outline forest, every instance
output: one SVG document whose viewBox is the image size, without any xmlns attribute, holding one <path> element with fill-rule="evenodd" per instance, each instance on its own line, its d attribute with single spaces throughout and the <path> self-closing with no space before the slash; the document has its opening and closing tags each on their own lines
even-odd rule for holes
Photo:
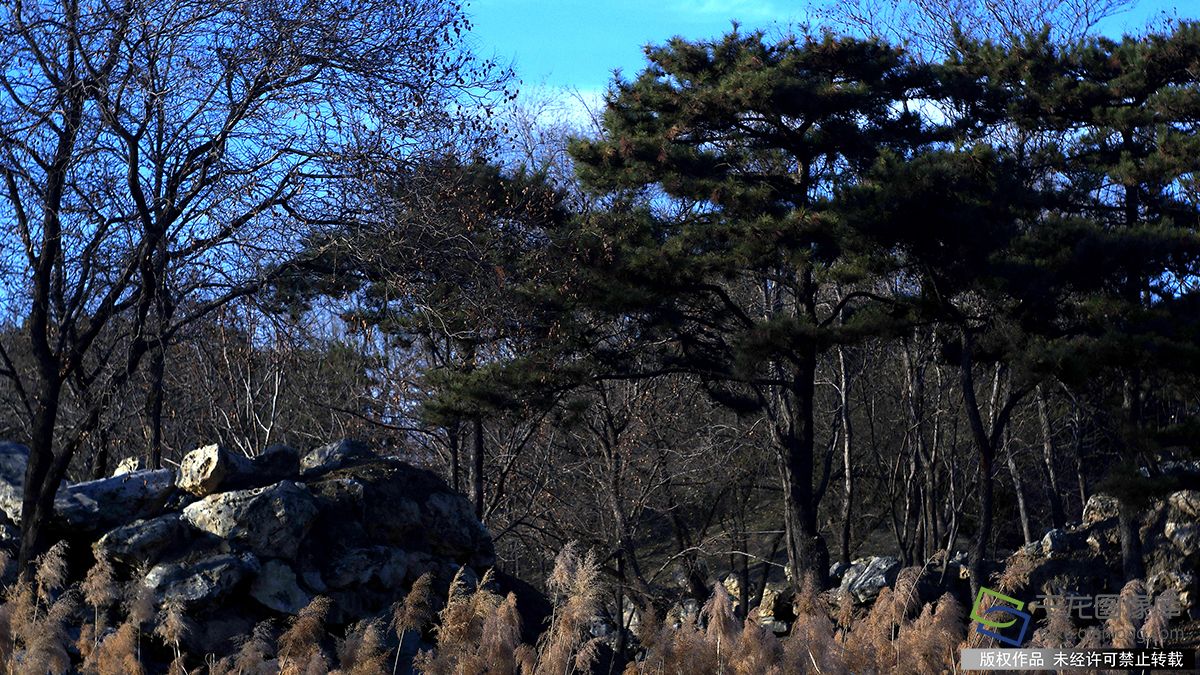
<svg viewBox="0 0 1200 675">
<path fill-rule="evenodd" d="M 965 616 L 981 587 L 1034 598 L 1066 591 L 1120 595 L 1121 616 L 1077 625 L 1050 609 L 1035 616 L 1042 646 L 1125 647 L 1200 642 L 1200 215 L 1200 23 L 1166 19 L 1124 37 L 1102 36 L 1096 26 L 1132 2 L 912 0 L 906 4 L 837 0 L 816 10 L 811 24 L 692 40 L 667 36 L 647 46 L 641 71 L 615 75 L 600 104 L 527 94 L 514 66 L 472 48 L 470 8 L 453 0 L 8 0 L 0 4 L 0 435 L 0 536 L 6 593 L 0 611 L 0 659 L 10 672 L 397 672 L 461 673 L 674 672 L 959 672 L 957 648 L 981 644 Z M 247 579 L 319 549 L 303 524 L 288 555 L 195 516 L 197 505 L 244 488 L 266 489 L 337 550 L 337 480 L 357 481 L 385 512 L 404 499 L 462 505 L 429 550 L 462 568 L 405 580 L 381 607 L 324 594 L 299 568 L 287 574 L 304 601 L 239 629 L 238 649 L 188 646 L 206 615 L 192 599 L 141 592 L 181 529 L 134 565 L 103 532 L 166 514 L 254 551 L 254 562 L 225 561 Z M 165 476 L 173 496 L 120 522 L 131 501 L 77 517 L 62 504 L 120 475 Z M 369 522 L 344 537 L 366 551 L 378 535 Z M 365 456 L 398 459 L 345 478 Z"/>
</svg>

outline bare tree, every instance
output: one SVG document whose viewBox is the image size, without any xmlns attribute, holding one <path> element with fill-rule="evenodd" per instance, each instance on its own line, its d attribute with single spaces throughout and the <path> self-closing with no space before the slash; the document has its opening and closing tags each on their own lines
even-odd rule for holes
<svg viewBox="0 0 1200 675">
<path fill-rule="evenodd" d="M 1055 40 L 1067 42 L 1090 35 L 1102 20 L 1130 9 L 1134 4 L 1134 0 L 906 0 L 900 3 L 889 0 L 831 0 L 815 10 L 816 18 L 825 24 L 840 30 L 880 37 L 896 44 L 904 44 L 923 58 L 935 60 L 956 52 L 961 37 L 1012 44 L 1027 35 L 1049 30 Z"/>
<path fill-rule="evenodd" d="M 1 361 L 32 421 L 22 520 L 21 567 L 39 551 L 57 486 L 104 400 L 116 393 L 149 354 L 154 384 L 147 402 L 152 460 L 161 452 L 160 416 L 164 347 L 181 328 L 229 300 L 255 290 L 267 268 L 282 259 L 304 232 L 354 216 L 347 187 L 376 159 L 404 157 L 439 141 L 446 128 L 469 128 L 478 122 L 453 104 L 494 92 L 504 75 L 460 48 L 459 34 L 469 27 L 459 4 L 439 0 L 312 2 L 286 0 L 58 2 L 17 0 L 0 6 L 0 137 L 4 203 L 0 223 L 5 230 L 5 301 L 15 304 L 35 367 L 25 370 L 14 367 L 7 344 L 0 344 Z M 73 379 L 97 391 L 83 422 L 65 429 L 58 414 L 65 384 Z"/>
</svg>

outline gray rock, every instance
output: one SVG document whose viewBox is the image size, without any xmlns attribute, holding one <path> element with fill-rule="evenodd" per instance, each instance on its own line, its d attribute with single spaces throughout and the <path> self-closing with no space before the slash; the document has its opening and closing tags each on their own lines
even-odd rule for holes
<svg viewBox="0 0 1200 675">
<path fill-rule="evenodd" d="M 1193 572 L 1176 570 L 1149 573 L 1146 582 L 1147 592 L 1156 596 L 1166 591 L 1171 590 L 1175 592 L 1177 601 L 1184 612 L 1193 613 L 1197 610 L 1196 601 L 1197 578 Z"/>
<path fill-rule="evenodd" d="M 197 496 L 207 496 L 227 488 L 237 477 L 252 473 L 252 465 L 250 459 L 216 444 L 211 444 L 194 450 L 186 454 L 180 464 L 180 470 L 177 482 L 178 487 L 187 492 Z"/>
<path fill-rule="evenodd" d="M 1200 460 L 1168 460 L 1160 463 L 1159 468 L 1160 472 L 1165 476 L 1188 477 L 1200 476 Z"/>
<path fill-rule="evenodd" d="M 372 545 L 387 545 L 399 547 L 411 552 L 427 552 L 454 562 L 482 569 L 495 564 L 495 556 L 490 534 L 475 517 L 470 503 L 460 494 L 451 491 L 441 479 L 431 472 L 389 459 L 376 460 L 332 471 L 308 484 L 321 505 L 321 516 L 315 531 L 324 546 L 335 546 L 349 538 L 358 537 Z"/>
<path fill-rule="evenodd" d="M 278 612 L 294 615 L 310 603 L 313 597 L 301 589 L 297 581 L 297 577 L 291 566 L 281 560 L 268 560 L 261 568 L 250 587 L 250 595 L 263 606 Z"/>
<path fill-rule="evenodd" d="M 1181 523 L 1170 521 L 1165 524 L 1164 532 L 1166 536 L 1178 550 L 1181 557 L 1188 558 L 1200 554 L 1200 522 Z"/>
<path fill-rule="evenodd" d="M 342 439 L 335 442 L 316 448 L 305 455 L 300 461 L 300 468 L 303 473 L 307 474 L 331 470 L 346 466 L 354 463 L 368 461 L 378 458 L 365 443 L 359 441 L 347 439 Z"/>
<path fill-rule="evenodd" d="M 495 554 L 484 550 L 480 543 L 491 540 L 491 535 L 475 516 L 473 507 L 462 495 L 450 492 L 431 494 L 421 508 L 423 526 L 442 535 L 436 542 L 432 550 L 436 553 L 443 553 L 460 557 L 465 553 L 470 552 L 466 563 L 474 567 L 488 567 L 495 564 Z"/>
<path fill-rule="evenodd" d="M 0 514 L 0 546 L 9 545 L 15 546 L 19 545 L 20 535 L 20 530 L 16 527 L 2 514 Z M 0 568 L 0 577 L 3 577 L 3 570 Z"/>
<path fill-rule="evenodd" d="M 351 549 L 337 556 L 328 567 L 328 572 L 322 575 L 322 579 L 331 587 L 341 589 L 365 585 L 376 582 L 386 588 L 396 589 L 401 587 L 406 578 L 408 567 L 408 555 L 402 550 L 394 547 L 372 546 L 373 547 Z"/>
<path fill-rule="evenodd" d="M 1087 543 L 1094 553 L 1104 555 L 1119 547 L 1119 532 L 1115 525 L 1111 527 L 1096 527 L 1090 528 L 1087 532 Z"/>
<path fill-rule="evenodd" d="M 174 491 L 174 472 L 170 468 L 150 471 L 139 471 L 102 479 L 73 484 L 60 489 L 55 501 L 56 516 L 60 523 L 73 531 L 87 533 L 110 529 L 137 520 L 156 516 L 163 512 L 166 503 Z"/>
<path fill-rule="evenodd" d="M 267 476 L 269 484 L 281 480 L 298 478 L 300 474 L 300 456 L 297 450 L 289 446 L 281 444 L 276 444 L 270 446 L 257 456 L 251 459 L 253 469 L 255 476 Z"/>
<path fill-rule="evenodd" d="M 1086 542 L 1084 537 L 1081 533 L 1056 528 L 1048 531 L 1040 542 L 1035 542 L 1039 549 L 1031 552 L 1035 555 L 1044 555 L 1049 558 L 1061 557 L 1081 547 Z"/>
<path fill-rule="evenodd" d="M 831 580 L 839 582 L 850 567 L 850 565 L 842 562 L 836 562 L 831 565 L 829 569 L 829 576 Z"/>
<path fill-rule="evenodd" d="M 180 488 L 190 494 L 201 497 L 225 491 L 247 489 L 275 484 L 283 480 L 296 480 L 299 476 L 299 455 L 294 449 L 283 445 L 273 445 L 257 457 L 251 458 L 218 445 L 208 445 L 189 452 L 181 462 L 178 484 Z"/>
<path fill-rule="evenodd" d="M 1117 517 L 1119 504 L 1116 498 L 1108 495 L 1100 494 L 1094 494 L 1088 498 L 1083 511 L 1082 522 L 1084 526 L 1093 525 L 1101 521 Z"/>
<path fill-rule="evenodd" d="M 0 509 L 15 523 L 19 523 L 20 514 L 23 496 L 23 483 L 30 450 L 27 446 L 21 444 L 9 442 L 0 442 Z"/>
<path fill-rule="evenodd" d="M 112 474 L 113 477 L 135 472 L 145 470 L 146 468 L 144 460 L 140 457 L 126 457 L 118 463 Z"/>
<path fill-rule="evenodd" d="M 282 481 L 274 486 L 214 494 L 183 508 L 183 518 L 191 526 L 242 546 L 263 557 L 293 558 L 317 513 L 317 507 L 308 489 L 291 481 Z"/>
<path fill-rule="evenodd" d="M 142 584 L 154 592 L 156 600 L 160 603 L 167 599 L 178 599 L 190 605 L 211 605 L 226 597 L 250 575 L 256 573 L 260 567 L 254 555 L 244 553 L 240 555 L 222 554 L 192 562 L 176 562 L 157 565 L 150 570 L 142 580 Z"/>
<path fill-rule="evenodd" d="M 1196 520 L 1200 520 L 1200 490 L 1182 490 L 1171 494 L 1168 499 L 1169 506 L 1173 509 L 1178 520 L 1184 520 L 1189 519 Z"/>
<path fill-rule="evenodd" d="M 110 531 L 98 540 L 93 546 L 97 556 L 102 555 L 113 561 L 136 567 L 156 563 L 164 551 L 179 540 L 185 531 L 179 513 L 169 513 L 149 520 L 138 520 Z"/>
<path fill-rule="evenodd" d="M 900 560 L 890 556 L 880 556 L 855 561 L 843 576 L 840 588 L 848 592 L 859 603 L 867 603 L 874 599 L 884 587 L 892 586 L 901 567 Z"/>
<path fill-rule="evenodd" d="M 299 579 L 303 587 L 314 593 L 324 593 L 328 591 L 329 587 L 324 581 L 320 572 L 312 563 L 301 562 Z"/>
</svg>

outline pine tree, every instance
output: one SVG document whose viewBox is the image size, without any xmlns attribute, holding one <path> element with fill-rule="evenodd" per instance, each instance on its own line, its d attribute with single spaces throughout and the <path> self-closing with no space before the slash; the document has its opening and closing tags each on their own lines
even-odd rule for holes
<svg viewBox="0 0 1200 675">
<path fill-rule="evenodd" d="M 832 216 L 831 200 L 886 148 L 903 149 L 923 139 L 925 125 L 907 106 L 929 73 L 909 63 L 902 52 L 883 43 L 830 36 L 766 40 L 763 34 L 735 31 L 718 40 L 694 42 L 677 39 L 647 50 L 648 66 L 634 81 L 617 80 L 609 94 L 602 138 L 572 144 L 579 175 L 589 188 L 604 195 L 610 209 L 587 220 L 579 237 L 585 251 L 574 300 L 605 315 L 634 338 L 636 357 L 623 361 L 610 350 L 602 360 L 621 377 L 686 372 L 701 378 L 715 399 L 739 413 L 763 417 L 770 427 L 782 482 L 789 577 L 798 585 L 807 573 L 826 574 L 829 554 L 816 522 L 821 493 L 814 485 L 814 398 L 818 356 L 829 348 L 860 336 L 879 333 L 895 322 L 867 282 L 831 303 L 833 283 L 861 283 L 872 259 L 854 234 Z"/>
<path fill-rule="evenodd" d="M 1200 439 L 1180 418 L 1188 415 L 1171 397 L 1172 385 L 1194 379 L 1200 367 L 1198 298 L 1194 286 L 1200 266 L 1200 204 L 1196 190 L 1196 172 L 1200 165 L 1200 137 L 1196 136 L 1200 104 L 1193 76 L 1200 64 L 1200 23 L 1181 23 L 1169 34 L 1114 40 L 1096 39 L 1065 46 L 1052 45 L 1044 36 L 1032 37 L 1006 55 L 984 48 L 996 81 L 1019 93 L 1010 98 L 1009 113 L 1021 131 L 1055 138 L 1052 151 L 1057 198 L 1051 213 L 1063 224 L 1044 247 L 1063 283 L 1071 286 L 1072 340 L 1058 354 L 1062 379 L 1075 383 L 1107 379 L 1110 383 L 1111 436 L 1122 460 L 1104 487 L 1119 497 L 1123 571 L 1130 580 L 1144 573 L 1135 511 L 1149 498 L 1177 486 L 1161 477 L 1158 463 L 1164 447 L 1193 453 Z"/>
</svg>

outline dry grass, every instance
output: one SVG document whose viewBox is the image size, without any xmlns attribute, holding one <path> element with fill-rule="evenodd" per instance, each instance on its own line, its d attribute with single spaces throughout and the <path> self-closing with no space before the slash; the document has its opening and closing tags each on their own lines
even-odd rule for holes
<svg viewBox="0 0 1200 675">
<path fill-rule="evenodd" d="M 324 661 L 324 656 L 321 652 L 320 642 L 325 636 L 324 621 L 333 603 L 328 597 L 317 596 L 292 620 L 290 627 L 279 639 L 279 660 L 280 672 L 284 675 L 300 675 L 310 671 L 315 663 Z"/>
<path fill-rule="evenodd" d="M 1112 640 L 1112 647 L 1119 649 L 1132 649 L 1137 647 L 1137 633 L 1143 617 L 1139 615 L 1138 600 L 1146 595 L 1145 588 L 1141 581 L 1135 579 L 1127 583 L 1122 589 L 1119 596 L 1117 610 L 1106 622 L 1106 628 Z"/>
<path fill-rule="evenodd" d="M 376 675 L 387 671 L 389 652 L 384 645 L 382 630 L 377 620 L 364 620 L 355 625 L 339 643 L 337 652 L 341 668 L 338 672 L 344 675 Z"/>
<path fill-rule="evenodd" d="M 572 545 L 561 551 L 547 584 L 554 607 L 549 625 L 535 645 L 521 643 L 522 623 L 515 596 L 495 593 L 490 572 L 472 584 L 465 569 L 458 571 L 438 612 L 433 576 L 423 575 L 387 618 L 362 620 L 336 641 L 325 626 L 333 601 L 319 596 L 291 620 L 280 637 L 269 622 L 260 623 L 235 653 L 219 660 L 186 653 L 187 636 L 194 628 L 183 603 L 169 599 L 156 608 L 152 594 L 138 583 L 122 591 L 106 561 L 99 559 L 80 585 L 67 585 L 64 547 L 57 547 L 39 559 L 35 578 L 6 587 L 0 607 L 0 673 L 83 673 L 89 675 L 139 675 L 146 672 L 221 675 L 374 675 L 398 670 L 405 635 L 434 636 L 437 645 L 418 654 L 412 663 L 417 672 L 433 675 L 573 675 L 590 672 L 607 647 L 591 630 L 601 610 L 602 584 L 596 558 Z M 699 612 L 663 623 L 646 611 L 625 675 L 742 675 L 808 673 L 956 673 L 960 648 L 988 644 L 969 628 L 964 608 L 949 593 L 930 606 L 919 603 L 917 589 L 920 569 L 901 571 L 894 588 L 884 588 L 867 612 L 856 611 L 848 594 L 820 594 L 814 581 L 807 578 L 793 604 L 797 617 L 786 637 L 775 636 L 761 620 L 757 608 L 744 620 L 737 619 L 733 598 L 719 582 Z M 1161 645 L 1166 639 L 1174 597 L 1169 591 L 1158 597 L 1143 618 L 1145 585 L 1136 580 L 1124 586 L 1116 610 L 1103 629 L 1093 627 L 1080 634 L 1064 607 L 1052 607 L 1033 637 L 1032 646 L 1089 648 Z M 146 639 L 171 652 L 171 663 L 145 663 L 141 646 Z M 74 664 L 67 634 L 71 625 L 80 625 Z"/>
<path fill-rule="evenodd" d="M 272 628 L 270 622 L 261 622 L 255 626 L 251 634 L 243 639 L 237 653 L 212 664 L 209 675 L 271 675 L 278 672 L 277 663 L 270 660 L 273 650 Z"/>
</svg>

